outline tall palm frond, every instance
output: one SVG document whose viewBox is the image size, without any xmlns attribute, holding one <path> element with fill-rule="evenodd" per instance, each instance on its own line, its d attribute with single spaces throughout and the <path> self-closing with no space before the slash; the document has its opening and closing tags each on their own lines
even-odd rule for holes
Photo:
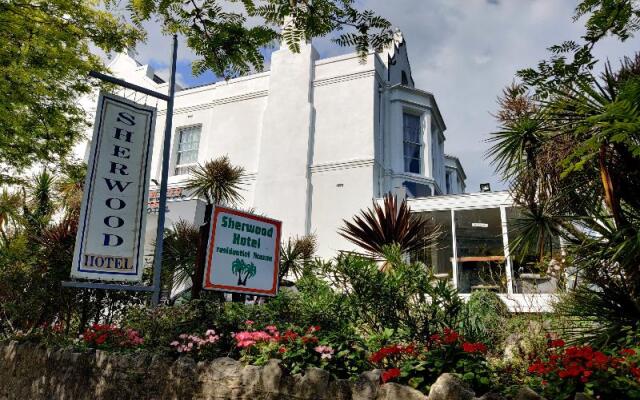
<svg viewBox="0 0 640 400">
<path fill-rule="evenodd" d="M 407 253 L 421 249 L 435 242 L 439 232 L 437 228 L 431 221 L 412 214 L 405 199 L 398 206 L 398 200 L 394 195 L 388 194 L 383 197 L 383 206 L 374 200 L 371 208 L 361 211 L 359 215 L 354 216 L 353 222 L 343 220 L 344 226 L 339 229 L 339 234 L 345 238 L 373 255 L 384 256 L 385 252 L 384 246 L 397 244 L 401 251 Z"/>
<path fill-rule="evenodd" d="M 280 279 L 282 279 L 290 274 L 299 279 L 303 275 L 313 256 L 317 249 L 317 240 L 315 235 L 305 235 L 307 236 L 293 238 L 289 238 L 287 242 L 280 247 L 280 264 L 279 271 Z"/>
<path fill-rule="evenodd" d="M 487 141 L 493 144 L 485 154 L 491 158 L 491 163 L 505 179 L 510 179 L 536 168 L 536 156 L 543 142 L 544 121 L 535 102 L 522 86 L 514 83 L 504 89 L 502 96 L 497 99 L 500 109 L 496 116 L 500 122 L 502 129 L 493 133 Z"/>
<path fill-rule="evenodd" d="M 163 268 L 165 275 L 165 281 L 176 286 L 191 284 L 195 273 L 196 263 L 196 255 L 199 236 L 199 228 L 194 224 L 184 220 L 180 219 L 170 228 L 165 230 L 165 235 L 163 241 Z"/>
<path fill-rule="evenodd" d="M 60 196 L 64 207 L 67 213 L 75 215 L 79 215 L 79 211 L 81 206 L 83 192 L 86 173 L 86 164 L 82 163 L 83 164 L 74 164 L 66 166 L 64 173 L 56 182 L 56 190 Z"/>
<path fill-rule="evenodd" d="M 242 180 L 245 171 L 243 167 L 232 165 L 227 155 L 208 161 L 203 164 L 199 164 L 191 170 L 190 176 L 186 184 L 186 190 L 192 190 L 193 196 L 201 196 L 205 198 L 209 204 L 220 205 L 233 205 L 241 201 L 243 197 L 240 192 L 242 189 Z"/>
<path fill-rule="evenodd" d="M 576 143 L 574 150 L 565 161 L 564 176 L 580 172 L 590 164 L 596 166 L 601 187 L 602 198 L 618 226 L 627 228 L 631 225 L 625 215 L 624 208 L 626 203 L 636 209 L 640 207 L 640 200 L 637 195 L 640 185 L 640 169 L 624 167 L 640 164 L 640 74 L 640 54 L 634 59 L 626 59 L 619 71 L 614 73 L 609 62 L 599 80 L 594 77 L 589 81 L 579 82 L 571 86 L 558 89 L 549 105 L 548 109 L 556 130 L 570 134 Z"/>
<path fill-rule="evenodd" d="M 24 188 L 26 200 L 23 208 L 23 212 L 28 229 L 33 234 L 37 235 L 47 226 L 51 219 L 55 210 L 55 205 L 53 193 L 55 182 L 55 177 L 45 169 L 35 175 L 27 188 Z"/>
<path fill-rule="evenodd" d="M 7 188 L 3 188 L 0 194 L 0 235 L 4 238 L 6 238 L 6 226 L 10 223 L 16 223 L 19 219 L 21 214 L 20 210 L 23 204 L 23 198 L 17 193 L 10 192 Z"/>
</svg>

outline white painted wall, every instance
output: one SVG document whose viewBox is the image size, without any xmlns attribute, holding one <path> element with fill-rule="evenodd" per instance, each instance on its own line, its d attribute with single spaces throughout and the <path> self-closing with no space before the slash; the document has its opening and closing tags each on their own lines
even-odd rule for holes
<svg viewBox="0 0 640 400">
<path fill-rule="evenodd" d="M 286 47 L 272 54 L 271 71 L 195 88 L 178 90 L 175 102 L 169 186 L 183 186 L 187 175 L 173 175 L 176 155 L 176 134 L 181 127 L 201 125 L 198 163 L 227 154 L 232 163 L 243 166 L 247 173 L 243 204 L 239 206 L 283 221 L 284 239 L 309 233 L 318 234 L 319 256 L 332 258 L 337 250 L 354 250 L 353 246 L 337 234 L 338 227 L 361 209 L 370 206 L 372 199 L 390 191 L 403 192 L 403 182 L 410 181 L 429 186 L 433 193 L 444 192 L 444 133 L 446 128 L 433 94 L 414 88 L 406 45 L 400 34 L 396 42 L 382 54 L 369 53 L 364 60 L 356 54 L 320 59 L 311 44 L 302 44 L 300 54 L 293 54 Z M 404 172 L 403 128 L 402 115 L 407 110 L 420 115 L 423 127 L 423 166 L 420 175 Z M 166 93 L 166 84 L 154 82 L 152 70 L 123 54 L 115 58 L 111 65 L 112 74 L 134 83 Z M 150 99 L 158 107 L 152 176 L 159 180 L 164 127 L 165 103 Z M 186 202 L 179 207 L 181 217 L 193 206 L 194 222 L 199 209 L 194 202 Z M 407 76 L 408 84 L 402 85 L 402 70 Z M 92 108 L 90 99 L 85 106 Z"/>
</svg>

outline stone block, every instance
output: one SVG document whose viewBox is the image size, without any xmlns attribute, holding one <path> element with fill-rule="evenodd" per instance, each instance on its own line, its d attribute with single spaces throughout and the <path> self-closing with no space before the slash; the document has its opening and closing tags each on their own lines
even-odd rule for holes
<svg viewBox="0 0 640 400">
<path fill-rule="evenodd" d="M 474 400 L 475 394 L 464 381 L 454 374 L 444 373 L 437 379 L 435 383 L 431 386 L 428 398 L 430 400 Z"/>
<path fill-rule="evenodd" d="M 395 383 L 384 383 L 380 388 L 377 394 L 376 400 L 426 400 L 427 398 L 423 393 L 410 387 L 402 385 Z"/>
<path fill-rule="evenodd" d="M 543 400 L 545 399 L 530 388 L 525 386 L 522 386 L 518 391 L 515 397 L 514 396 L 514 400 Z"/>
<path fill-rule="evenodd" d="M 382 370 L 374 370 L 372 371 L 368 371 L 361 374 L 356 381 L 352 389 L 352 400 L 371 400 L 376 398 L 377 394 L 380 385 L 380 381 Z"/>
</svg>

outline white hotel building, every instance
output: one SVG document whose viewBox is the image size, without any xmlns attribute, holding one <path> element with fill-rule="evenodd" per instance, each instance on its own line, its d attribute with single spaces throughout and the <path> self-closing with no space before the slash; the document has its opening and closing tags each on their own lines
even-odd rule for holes
<svg viewBox="0 0 640 400">
<path fill-rule="evenodd" d="M 168 220 L 181 218 L 200 223 L 202 216 L 196 201 L 191 201 L 174 189 L 183 186 L 190 166 L 227 154 L 233 164 L 244 167 L 246 176 L 241 207 L 282 221 L 284 238 L 312 233 L 317 235 L 321 255 L 331 257 L 339 250 L 353 249 L 336 231 L 343 219 L 347 219 L 385 193 L 403 191 L 412 198 L 465 192 L 465 173 L 458 159 L 445 154 L 445 123 L 433 95 L 414 86 L 405 42 L 399 34 L 394 45 L 383 53 L 370 53 L 363 59 L 356 54 L 320 59 L 312 44 L 302 45 L 300 53 L 291 53 L 285 45 L 271 55 L 270 71 L 192 88 L 178 88 L 175 100 L 169 186 L 177 196 L 169 200 Z M 118 54 L 109 65 L 112 74 L 135 84 L 166 92 L 167 84 L 154 73 L 152 68 L 138 63 L 126 54 Z M 159 101 L 151 176 L 158 182 L 160 174 L 165 105 Z"/>
<path fill-rule="evenodd" d="M 399 33 L 394 44 L 383 53 L 369 53 L 364 59 L 355 54 L 320 59 L 312 44 L 302 44 L 300 53 L 291 53 L 285 45 L 271 55 L 270 71 L 192 88 L 176 88 L 169 180 L 168 224 L 181 218 L 200 225 L 204 217 L 204 203 L 182 190 L 190 167 L 226 154 L 233 164 L 243 166 L 246 172 L 243 208 L 283 221 L 283 239 L 313 233 L 318 237 L 319 256 L 329 258 L 341 250 L 354 250 L 353 246 L 336 233 L 343 220 L 349 218 L 388 192 L 408 196 L 413 211 L 425 213 L 445 227 L 442 245 L 425 255 L 425 262 L 435 266 L 442 277 L 451 280 L 463 294 L 487 285 L 500 293 L 512 309 L 531 310 L 532 296 L 522 296 L 526 292 L 538 292 L 539 277 L 514 267 L 508 252 L 508 216 L 513 213 L 508 193 L 479 193 L 465 196 L 465 173 L 459 160 L 445 153 L 446 126 L 433 94 L 414 87 L 405 39 Z M 108 66 L 112 74 L 135 84 L 166 93 L 168 85 L 147 65 L 142 65 L 126 54 L 118 54 Z M 158 105 L 153 155 L 152 189 L 160 179 L 165 103 L 138 96 L 137 100 Z M 499 274 L 498 280 L 489 284 L 481 279 L 487 263 Z M 156 219 L 152 212 L 147 221 L 147 243 L 154 242 Z M 134 100 L 136 95 L 130 92 L 119 93 Z M 89 152 L 86 143 L 78 152 Z M 95 108 L 95 98 L 88 109 Z"/>
</svg>

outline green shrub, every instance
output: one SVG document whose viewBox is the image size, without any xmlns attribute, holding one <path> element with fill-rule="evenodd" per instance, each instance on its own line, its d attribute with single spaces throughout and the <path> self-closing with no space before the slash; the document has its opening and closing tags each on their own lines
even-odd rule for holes
<svg viewBox="0 0 640 400">
<path fill-rule="evenodd" d="M 446 282 L 435 279 L 428 269 L 420 264 L 407 264 L 398 257 L 388 257 L 386 263 L 386 271 L 382 271 L 379 265 L 371 259 L 349 254 L 340 256 L 332 262 L 325 265 L 324 269 L 333 286 L 343 291 L 353 314 L 352 322 L 368 333 L 382 333 L 387 329 L 391 329 L 399 335 L 403 335 L 409 340 L 426 340 L 432 333 L 447 327 L 455 328 L 459 325 L 464 305 L 456 290 Z"/>
<path fill-rule="evenodd" d="M 476 341 L 480 341 L 490 346 L 491 350 L 497 348 L 501 342 L 505 337 L 505 323 L 509 316 L 509 312 L 506 306 L 496 293 L 489 291 L 476 291 L 471 294 L 466 306 L 467 317 L 464 322 L 466 325 L 464 328 L 465 336 Z"/>
</svg>

